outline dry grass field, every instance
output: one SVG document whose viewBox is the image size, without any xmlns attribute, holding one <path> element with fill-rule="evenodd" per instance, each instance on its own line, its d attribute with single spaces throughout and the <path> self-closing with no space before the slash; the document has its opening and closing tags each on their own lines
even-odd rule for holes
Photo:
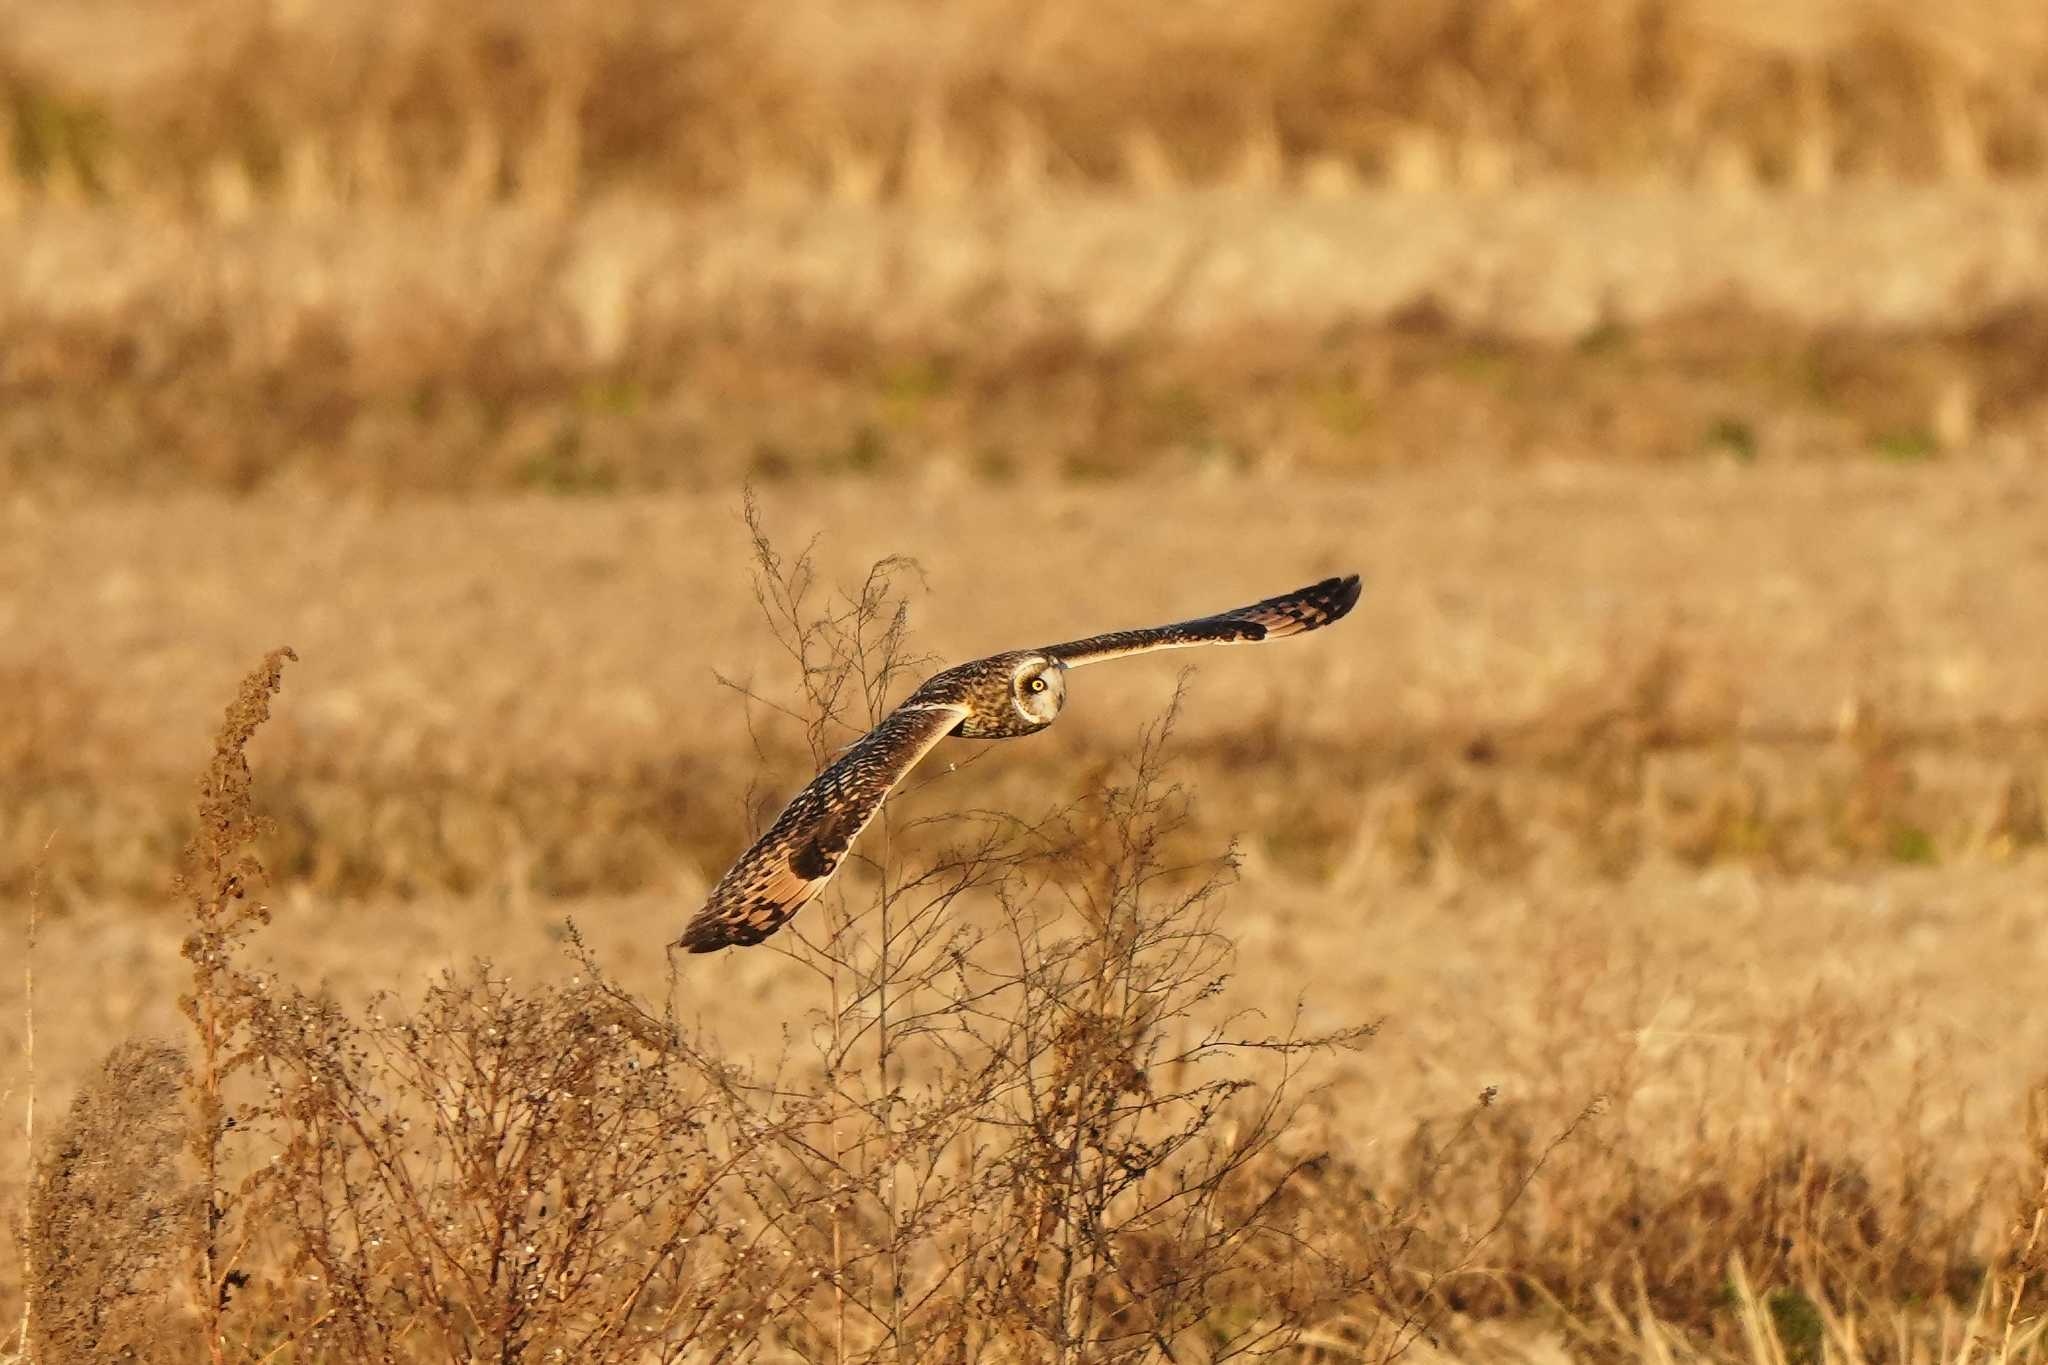
<svg viewBox="0 0 2048 1365">
<path fill-rule="evenodd" d="M 1303 0 L 1264 6 L 826 0 L 674 6 L 0 3 L 0 1228 L 0 1361 L 1289 1361 L 1920 1365 L 2048 1362 L 2048 413 L 2048 12 L 2026 2 Z M 1019 742 L 944 741 L 793 929 L 753 949 L 672 960 L 663 949 L 780 802 L 928 670 L 1005 648 L 1209 612 L 1349 570 L 1367 590 L 1349 619 L 1300 641 L 1145 658 L 1078 674 L 1058 726 Z"/>
<path fill-rule="evenodd" d="M 685 197 L 953 197 L 1001 190 L 1267 182 L 1338 193 L 1361 182 L 1487 190 L 1557 174 L 1815 190 L 1846 180 L 2015 181 L 2048 168 L 2040 83 L 2048 72 L 2048 22 L 2028 0 L 1958 0 L 1935 8 L 1888 0 L 1536 2 L 1525 0 L 1306 0 L 1264 7 L 1142 4 L 1109 19 L 1079 0 L 799 0 L 767 12 L 734 0 L 708 0 L 685 10 L 638 0 L 594 18 L 569 1 L 415 4 L 401 18 L 365 3 L 285 8 L 228 0 L 164 7 L 123 0 L 86 0 L 59 9 L 16 2 L 0 12 L 18 175 L 68 195 L 183 199 L 231 212 L 255 198 L 567 199 L 633 185 Z"/>
<path fill-rule="evenodd" d="M 1311 1356 L 1383 1355 L 1428 1320 L 1413 1350 L 1459 1354 L 1961 1357 L 2033 1332 L 2044 1041 L 2033 1000 L 2048 933 L 2041 883 L 2048 535 L 2025 467 L 1615 468 L 1582 463 L 1333 482 L 1236 479 L 1179 490 L 1033 483 L 1007 497 L 942 478 L 770 492 L 766 524 L 817 542 L 821 583 L 855 585 L 876 555 L 910 553 L 913 645 L 943 658 L 1213 606 L 1347 566 L 1373 586 L 1351 621 L 1307 641 L 1198 657 L 1162 767 L 1194 800 L 1160 835 L 1161 866 L 1200 867 L 1236 839 L 1237 868 L 1217 901 L 1218 986 L 1132 1044 L 1168 1056 L 1212 1026 L 1257 1034 L 1379 1024 L 1363 1046 L 1309 1061 L 1302 1103 L 1258 1160 L 1291 1171 L 1288 1233 L 1356 1273 L 1324 1296 L 1296 1286 Z M 671 966 L 661 951 L 726 861 L 811 767 L 801 728 L 716 679 L 794 702 L 793 681 L 753 598 L 738 502 L 694 495 L 399 502 L 193 497 L 16 507 L 6 569 L 10 680 L 28 704 L 8 743 L 16 910 L 39 876 L 37 1097 L 46 1134 L 118 1040 L 184 1035 L 190 922 L 169 882 L 217 701 L 268 641 L 295 645 L 274 715 L 249 746 L 274 913 L 233 958 L 277 992 L 319 988 L 361 1018 L 417 1008 L 429 981 L 480 962 L 515 997 L 589 981 L 592 965 L 719 1063 L 778 1078 L 766 1093 L 816 1096 L 844 1021 L 818 963 L 765 948 Z M 1005 867 L 1033 913 L 1083 935 L 1094 860 L 1119 856 L 1087 813 L 1119 786 L 1176 684 L 1172 655 L 1084 676 L 1060 726 L 1025 743 L 942 747 L 940 769 L 902 799 L 883 865 L 899 880 L 970 833 L 932 819 L 960 809 L 1078 818 L 1082 848 Z M 372 1341 L 331 1334 L 352 1305 L 299 1296 L 252 1252 L 235 1350 L 355 1359 Z M 829 1302 L 799 1293 L 758 1306 L 762 1358 L 893 1350 L 886 1322 L 834 1336 Z M 396 1350 L 459 1358 L 506 1325 L 403 1308 L 404 1267 L 369 1267 Z M 1185 1353 L 1293 1321 L 1226 1275 L 1175 1339 Z M 767 1223 L 801 1265 L 831 1263 L 811 1208 L 784 1204 Z M 1007 910 L 973 888 L 938 905 L 993 955 Z M 152 1300 L 148 1265 L 113 1320 L 190 1322 L 189 1290 Z M 968 1216 L 947 1206 L 905 1233 L 919 1275 Z M 873 930 L 874 871 L 852 871 L 837 904 L 852 925 Z M 968 1349 L 943 1321 L 904 1327 L 905 1350 Z M 474 1027 L 523 1027 L 465 997 L 441 1006 Z M 1248 1237 L 1241 1274 L 1271 1287 L 1273 1250 Z M 987 1338 L 972 1351 L 1039 1359 L 1051 1342 Z M 1258 1053 L 1215 1070 L 1272 1083 L 1284 1068 Z M 260 1014 L 260 1064 L 290 1070 Z M 1134 1345 L 1106 1338 L 1067 1345 L 1089 1359 Z M 8 980 L 0 1017 L 24 1018 L 19 980 Z M 372 1048 L 366 1075 L 404 1074 Z"/>
</svg>

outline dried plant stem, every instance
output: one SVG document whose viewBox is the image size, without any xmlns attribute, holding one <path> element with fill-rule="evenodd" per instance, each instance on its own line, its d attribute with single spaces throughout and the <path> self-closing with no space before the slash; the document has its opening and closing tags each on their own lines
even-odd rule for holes
<svg viewBox="0 0 2048 1365">
<path fill-rule="evenodd" d="M 235 1197 L 223 1188 L 223 1142 L 233 1121 L 227 1109 L 225 1085 L 237 1065 L 237 1033 L 247 1024 L 250 1002 L 234 955 L 238 944 L 270 914 L 265 904 L 247 899 L 266 874 L 248 847 L 266 826 L 251 800 L 252 776 L 245 749 L 269 715 L 271 700 L 281 688 L 284 664 L 298 657 L 288 648 L 279 648 L 245 678 L 235 701 L 226 710 L 210 764 L 200 783 L 200 829 L 191 841 L 177 885 L 190 904 L 192 928 L 182 950 L 191 965 L 192 985 L 180 1004 L 198 1039 L 199 1059 L 192 1085 L 195 1101 L 190 1147 L 202 1171 L 201 1203 L 192 1252 L 198 1306 L 209 1360 L 224 1362 L 223 1322 L 234 1269 L 244 1247 L 224 1248 L 222 1240 Z"/>
<path fill-rule="evenodd" d="M 2028 1096 L 2028 1127 L 2039 1169 L 2030 1209 L 2024 1210 L 2014 1236 L 2019 1244 L 2014 1253 L 2010 1288 L 2004 1323 L 2000 1360 L 2015 1359 L 2015 1336 L 2031 1282 L 2042 1272 L 2044 1264 L 2044 1238 L 2048 1238 L 2048 1082 L 2038 1083 Z"/>
<path fill-rule="evenodd" d="M 220 1157 L 223 1065 L 226 1048 L 217 997 L 209 988 L 199 993 L 200 1066 L 197 1079 L 203 1128 L 199 1141 L 205 1203 L 197 1250 L 201 1309 L 206 1325 L 206 1345 L 211 1361 L 223 1361 L 220 1327 L 221 1252 L 218 1239 L 222 1218 L 219 1195 L 221 1178 Z"/>
<path fill-rule="evenodd" d="M 22 1360 L 30 1360 L 30 1334 L 34 1319 L 36 1276 L 30 1272 L 30 1249 L 34 1234 L 37 1203 L 34 1197 L 37 1087 L 34 970 L 39 924 L 40 899 L 48 853 L 55 836 L 54 830 L 46 838 L 32 878 L 29 896 L 23 961 L 24 1005 L 25 1098 L 23 1126 L 25 1158 L 30 1172 L 26 1183 L 30 1191 L 23 1219 L 20 1261 L 23 1267 L 23 1299 L 18 1339 Z"/>
<path fill-rule="evenodd" d="M 844 1365 L 846 1354 L 847 1307 L 845 1286 L 844 1225 L 844 1198 L 835 1187 L 831 1192 L 829 1203 L 834 1311 L 834 1365 Z M 840 1113 L 835 1102 L 830 1124 L 831 1160 L 830 1180 L 838 1187 L 845 1184 L 845 1164 Z M 831 1007 L 834 1026 L 833 1056 L 838 1057 L 841 1045 L 837 1036 L 844 1016 L 840 1001 L 839 968 L 835 961 L 829 974 Z"/>
<path fill-rule="evenodd" d="M 877 969 L 877 1080 L 881 1114 L 881 1149 L 891 1162 L 884 1182 L 886 1227 L 889 1242 L 890 1337 L 900 1352 L 903 1345 L 903 1272 L 900 1218 L 900 1180 L 902 1163 L 894 1158 L 894 1098 L 891 1086 L 892 1039 L 888 1012 L 892 940 L 891 909 L 894 896 L 889 877 L 891 820 L 886 805 L 879 821 L 881 883 L 877 894 L 880 941 Z"/>
</svg>

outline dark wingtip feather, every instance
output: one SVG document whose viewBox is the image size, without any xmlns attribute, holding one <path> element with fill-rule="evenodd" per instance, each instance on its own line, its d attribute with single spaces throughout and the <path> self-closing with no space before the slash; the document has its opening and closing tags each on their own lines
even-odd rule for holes
<svg viewBox="0 0 2048 1365">
<path fill-rule="evenodd" d="M 1290 613 L 1305 612 L 1306 617 L 1297 615 L 1295 628 L 1285 633 L 1319 629 L 1340 620 L 1350 612 L 1362 594 L 1361 578 L 1356 573 L 1324 579 L 1274 601 L 1287 604 L 1292 609 Z"/>
<path fill-rule="evenodd" d="M 1328 594 L 1329 602 L 1330 621 L 1341 619 L 1356 605 L 1362 594 L 1362 583 L 1360 574 L 1352 574 L 1331 578 L 1317 585 L 1317 590 Z"/>
<path fill-rule="evenodd" d="M 701 917 L 687 927 L 682 937 L 677 940 L 675 946 L 683 948 L 693 954 L 709 953 L 730 946 L 736 941 L 726 931 L 726 926 L 719 920 L 707 917 Z"/>
</svg>

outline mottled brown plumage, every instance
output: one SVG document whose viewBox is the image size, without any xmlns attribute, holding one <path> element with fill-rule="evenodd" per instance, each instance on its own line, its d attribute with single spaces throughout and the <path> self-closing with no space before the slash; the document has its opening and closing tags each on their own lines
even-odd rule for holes
<svg viewBox="0 0 2048 1365">
<path fill-rule="evenodd" d="M 1113 632 L 1040 649 L 1005 652 L 951 668 L 928 679 L 870 732 L 819 773 L 718 883 L 677 944 L 694 953 L 754 944 L 776 931 L 823 888 L 893 787 L 945 736 L 996 739 L 1028 735 L 1051 725 L 1065 702 L 1065 673 L 1072 667 L 1154 650 L 1209 644 L 1256 642 L 1313 631 L 1345 616 L 1360 597 L 1359 578 L 1334 578 L 1226 613 L 1153 628 Z"/>
</svg>

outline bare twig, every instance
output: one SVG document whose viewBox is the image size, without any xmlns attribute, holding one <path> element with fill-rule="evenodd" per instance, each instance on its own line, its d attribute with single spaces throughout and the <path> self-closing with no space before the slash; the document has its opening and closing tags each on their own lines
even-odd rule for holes
<svg viewBox="0 0 2048 1365">
<path fill-rule="evenodd" d="M 31 1333 L 34 1322 L 36 1276 L 29 1271 L 38 1202 L 35 1197 L 36 1105 L 37 1096 L 35 987 L 34 970 L 38 938 L 40 905 L 48 854 L 56 836 L 54 830 L 47 834 L 33 872 L 28 899 L 23 959 L 25 1087 L 23 1119 L 24 1155 L 29 1169 L 24 1184 L 29 1193 L 22 1224 L 21 1263 L 23 1270 L 23 1301 L 18 1333 L 19 1349 L 24 1361 L 32 1361 Z"/>
</svg>

